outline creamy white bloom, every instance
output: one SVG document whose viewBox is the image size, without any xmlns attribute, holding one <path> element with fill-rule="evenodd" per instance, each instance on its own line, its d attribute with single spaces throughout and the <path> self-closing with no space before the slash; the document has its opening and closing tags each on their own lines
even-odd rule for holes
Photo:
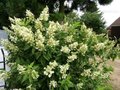
<svg viewBox="0 0 120 90">
<path fill-rule="evenodd" d="M 57 20 L 56 24 L 57 30 L 61 31 L 62 30 L 62 26 Z"/>
<path fill-rule="evenodd" d="M 91 76 L 91 69 L 88 69 L 84 70 L 84 72 L 80 75 L 85 76 Z"/>
<path fill-rule="evenodd" d="M 65 41 L 69 43 L 73 41 L 74 39 L 73 40 L 73 35 L 69 35 L 71 36 L 67 36 L 65 39 Z"/>
<path fill-rule="evenodd" d="M 54 72 L 53 70 L 56 69 L 54 68 L 58 66 L 58 63 L 55 61 L 51 62 L 50 61 L 48 66 L 47 64 L 47 67 L 44 68 L 44 73 L 43 71 L 44 75 L 45 75 L 49 77 L 50 78 Z"/>
<path fill-rule="evenodd" d="M 19 64 L 17 66 L 17 70 L 19 71 L 19 75 L 20 74 L 24 72 L 26 68 L 23 66 Z"/>
<path fill-rule="evenodd" d="M 76 85 L 78 90 L 80 90 L 82 88 L 83 84 L 84 83 L 79 83 Z"/>
<path fill-rule="evenodd" d="M 105 48 L 105 44 L 103 43 L 99 43 L 94 46 L 95 51 L 98 51 Z"/>
<path fill-rule="evenodd" d="M 9 17 L 10 22 L 15 23 L 15 22 L 14 18 Z"/>
<path fill-rule="evenodd" d="M 85 24 L 83 23 L 82 27 L 81 25 L 81 30 L 84 30 L 84 32 L 87 28 Z"/>
<path fill-rule="evenodd" d="M 68 58 L 67 62 L 71 62 L 75 60 L 76 58 L 77 60 L 77 55 L 73 54 L 74 55 L 68 56 Z"/>
<path fill-rule="evenodd" d="M 74 49 L 76 49 L 78 45 L 78 42 L 75 42 L 69 45 L 69 46 L 71 50 Z"/>
<path fill-rule="evenodd" d="M 62 73 L 62 78 L 66 78 L 67 74 L 66 73 L 68 69 L 69 71 L 69 66 L 70 68 L 69 64 L 64 64 L 66 65 L 59 65 L 60 71 L 61 75 Z"/>
<path fill-rule="evenodd" d="M 24 26 L 14 25 L 12 23 L 12 28 L 14 31 L 14 33 L 16 36 L 21 38 L 21 40 L 25 41 L 30 44 L 32 45 L 34 41 L 34 36 L 32 31 L 31 28 L 28 28 Z"/>
<path fill-rule="evenodd" d="M 21 21 L 23 21 L 19 18 L 14 17 L 13 21 L 14 21 L 15 24 L 17 24 L 21 25 L 22 24 Z M 11 20 L 11 19 L 10 18 L 10 20 Z"/>
<path fill-rule="evenodd" d="M 43 69 L 45 69 L 44 74 L 45 75 L 49 77 L 50 78 L 54 72 L 50 66 L 48 66 Z"/>
<path fill-rule="evenodd" d="M 35 19 L 35 28 L 41 30 L 39 31 L 44 31 L 42 23 L 38 18 L 36 21 Z"/>
<path fill-rule="evenodd" d="M 0 70 L 0 80 L 7 80 L 5 79 L 9 78 L 9 76 L 7 72 L 7 71 Z"/>
<path fill-rule="evenodd" d="M 87 52 L 88 48 L 87 44 L 81 44 L 79 49 L 78 50 L 79 52 L 83 54 L 83 55 Z"/>
<path fill-rule="evenodd" d="M 68 22 L 66 22 L 66 23 L 62 25 L 62 29 L 64 32 L 68 32 L 68 27 L 69 29 Z"/>
<path fill-rule="evenodd" d="M 27 16 L 32 19 L 34 19 L 34 15 L 33 14 L 30 10 L 26 10 L 26 16 Z"/>
<path fill-rule="evenodd" d="M 101 74 L 101 78 L 104 79 L 109 78 L 109 76 L 110 76 L 112 72 L 106 72 L 108 73 L 103 73 Z"/>
<path fill-rule="evenodd" d="M 87 37 L 89 37 L 93 34 L 92 29 L 88 28 L 86 31 L 87 35 Z"/>
<path fill-rule="evenodd" d="M 49 40 L 48 38 L 47 45 L 53 47 L 51 46 L 55 46 L 59 45 L 59 41 L 57 39 L 57 41 L 51 37 Z"/>
<path fill-rule="evenodd" d="M 40 30 L 37 30 L 35 34 L 35 48 L 41 51 L 44 50 L 45 46 L 44 44 L 45 38 L 42 34 Z"/>
<path fill-rule="evenodd" d="M 49 31 L 53 31 L 54 33 L 57 29 L 57 24 L 55 22 L 51 21 L 49 21 L 49 27 L 46 29 Z"/>
<path fill-rule="evenodd" d="M 17 37 L 10 35 L 9 37 L 11 41 L 17 43 L 15 42 L 19 39 Z"/>
<path fill-rule="evenodd" d="M 99 75 L 100 77 L 101 72 L 99 71 L 94 71 L 93 73 L 92 71 L 91 78 L 94 79 L 96 79 Z"/>
<path fill-rule="evenodd" d="M 60 51 L 68 54 L 69 52 L 70 54 L 70 49 L 66 46 L 62 46 L 61 50 Z"/>
<path fill-rule="evenodd" d="M 44 50 L 45 47 L 43 43 L 39 40 L 38 39 L 35 43 L 35 48 L 41 51 Z"/>
<path fill-rule="evenodd" d="M 56 88 L 57 86 L 57 82 L 55 80 L 51 80 L 53 81 L 50 81 L 49 85 L 50 89 L 52 87 Z"/>
<path fill-rule="evenodd" d="M 55 61 L 49 63 L 50 67 L 52 67 L 54 69 L 57 65 L 58 67 L 58 63 Z"/>
<path fill-rule="evenodd" d="M 31 75 L 33 79 L 37 79 L 39 76 L 38 72 L 34 70 L 32 70 Z"/>
<path fill-rule="evenodd" d="M 42 44 L 43 42 L 44 44 L 45 38 L 44 36 L 43 36 L 41 31 L 39 30 L 37 30 L 35 34 L 35 36 L 36 40 L 40 40 Z"/>
<path fill-rule="evenodd" d="M 95 63 L 95 60 L 93 58 L 89 58 L 88 61 L 90 65 L 91 63 L 91 65 Z"/>
<path fill-rule="evenodd" d="M 47 6 L 46 8 L 44 8 L 40 15 L 39 19 L 45 21 L 47 21 L 49 17 L 49 13 L 48 12 L 49 10 Z"/>
<path fill-rule="evenodd" d="M 3 46 L 4 44 L 5 49 L 12 52 L 16 52 L 20 49 L 12 43 L 7 40 L 2 40 L 1 42 Z"/>
<path fill-rule="evenodd" d="M 57 24 L 55 22 L 51 21 L 49 21 L 49 27 L 47 28 L 47 32 L 46 33 L 49 37 L 53 37 L 55 35 L 55 31 L 59 30 L 58 29 Z"/>
<path fill-rule="evenodd" d="M 31 84 L 25 88 L 27 89 L 25 90 L 36 90 L 36 88 L 31 85 L 33 84 Z"/>
</svg>

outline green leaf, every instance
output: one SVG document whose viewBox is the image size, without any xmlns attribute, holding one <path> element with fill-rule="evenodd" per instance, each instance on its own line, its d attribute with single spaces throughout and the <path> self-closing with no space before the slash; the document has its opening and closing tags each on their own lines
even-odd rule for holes
<svg viewBox="0 0 120 90">
<path fill-rule="evenodd" d="M 20 79 L 22 79 L 21 82 L 23 83 L 28 80 L 28 75 L 27 74 L 23 74 L 25 75 Z"/>
<path fill-rule="evenodd" d="M 25 51 L 29 49 L 30 47 L 31 46 L 27 45 L 23 47 L 25 48 L 24 49 Z"/>
<path fill-rule="evenodd" d="M 32 54 L 35 54 L 35 50 L 36 49 L 32 48 Z"/>
<path fill-rule="evenodd" d="M 40 52 L 36 52 L 35 55 L 36 59 L 40 59 L 38 58 L 42 55 L 41 54 Z"/>
<path fill-rule="evenodd" d="M 68 86 L 66 84 L 64 87 L 64 90 L 68 90 Z"/>
</svg>

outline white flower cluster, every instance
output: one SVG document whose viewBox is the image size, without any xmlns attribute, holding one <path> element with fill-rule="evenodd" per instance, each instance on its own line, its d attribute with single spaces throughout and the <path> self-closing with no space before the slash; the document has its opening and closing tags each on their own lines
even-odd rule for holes
<svg viewBox="0 0 120 90">
<path fill-rule="evenodd" d="M 94 32 L 93 33 L 91 28 L 87 28 L 85 24 L 84 23 L 81 27 L 81 33 L 82 31 L 85 35 L 84 34 L 85 38 L 89 39 L 90 36 L 93 36 Z"/>
<path fill-rule="evenodd" d="M 77 86 L 77 90 L 81 90 L 82 86 L 83 88 L 83 83 L 79 83 L 75 86 Z"/>
<path fill-rule="evenodd" d="M 87 28 L 85 24 L 83 23 L 82 27 L 81 25 L 81 30 L 84 30 L 84 32 Z"/>
<path fill-rule="evenodd" d="M 71 50 L 73 50 L 77 48 L 78 44 L 78 42 L 75 42 L 69 45 L 69 46 Z"/>
<path fill-rule="evenodd" d="M 91 77 L 93 80 L 97 78 L 97 77 L 101 75 L 101 72 L 99 71 L 94 71 L 93 73 L 92 71 Z"/>
<path fill-rule="evenodd" d="M 9 37 L 11 41 L 17 43 L 15 42 L 19 39 L 18 38 L 13 36 L 14 35 L 10 35 Z"/>
<path fill-rule="evenodd" d="M 57 30 L 62 31 L 62 25 L 58 22 L 56 22 Z"/>
<path fill-rule="evenodd" d="M 73 35 L 69 35 L 71 36 L 68 36 L 65 38 L 66 42 L 71 43 L 74 39 L 73 40 Z"/>
<path fill-rule="evenodd" d="M 71 62 L 75 60 L 76 58 L 77 60 L 77 55 L 73 54 L 74 55 L 68 56 L 68 58 L 67 62 Z"/>
<path fill-rule="evenodd" d="M 47 6 L 46 8 L 44 8 L 40 15 L 39 19 L 45 21 L 47 21 L 49 17 L 49 13 L 48 12 L 49 10 Z"/>
<path fill-rule="evenodd" d="M 44 31 L 44 29 L 42 23 L 38 18 L 36 21 L 35 19 L 35 27 L 37 30 Z"/>
<path fill-rule="evenodd" d="M 34 15 L 33 14 L 30 10 L 26 10 L 26 16 L 30 18 L 28 19 L 32 19 L 30 20 L 34 19 Z"/>
<path fill-rule="evenodd" d="M 79 49 L 78 50 L 82 55 L 83 53 L 83 55 L 87 52 L 88 48 L 87 44 L 81 44 Z"/>
<path fill-rule="evenodd" d="M 92 58 L 89 58 L 88 60 L 89 64 L 94 66 L 95 62 L 96 61 Z"/>
<path fill-rule="evenodd" d="M 111 74 L 111 72 L 106 72 L 108 73 L 103 73 L 101 74 L 101 78 L 104 79 L 109 78 L 109 77 Z"/>
<path fill-rule="evenodd" d="M 53 70 L 58 66 L 58 64 L 55 60 L 54 62 L 49 62 L 49 66 L 48 64 L 47 67 L 44 68 L 44 75 L 48 76 L 50 78 L 54 72 Z"/>
<path fill-rule="evenodd" d="M 9 76 L 8 72 L 6 71 L 0 70 L 0 80 L 6 80 Z"/>
<path fill-rule="evenodd" d="M 39 76 L 38 72 L 34 70 L 33 70 L 30 72 L 32 77 L 34 80 L 38 78 Z"/>
<path fill-rule="evenodd" d="M 95 50 L 96 51 L 97 51 L 101 50 L 105 48 L 105 44 L 103 43 L 99 43 L 94 46 Z"/>
<path fill-rule="evenodd" d="M 62 46 L 61 51 L 60 49 L 61 52 L 69 54 L 70 53 L 70 49 L 66 46 Z"/>
<path fill-rule="evenodd" d="M 47 45 L 51 47 L 59 45 L 59 40 L 56 41 L 55 39 L 51 37 L 51 38 L 48 39 L 47 44 Z"/>
<path fill-rule="evenodd" d="M 40 31 L 41 30 L 37 30 L 35 34 L 35 45 L 36 49 L 40 50 L 41 52 L 44 48 L 44 44 L 45 38 Z"/>
<path fill-rule="evenodd" d="M 69 70 L 69 66 L 70 67 L 68 63 L 64 65 L 59 65 L 60 71 L 60 72 L 62 75 L 62 77 L 63 79 L 67 77 L 67 73 L 66 75 L 67 70 Z"/>
<path fill-rule="evenodd" d="M 55 80 L 51 80 L 53 81 L 50 81 L 49 85 L 50 89 L 51 87 L 56 88 L 57 86 L 57 82 Z"/>
<path fill-rule="evenodd" d="M 22 74 L 25 70 L 26 68 L 23 66 L 19 64 L 17 65 L 17 69 L 19 72 L 19 74 Z"/>
<path fill-rule="evenodd" d="M 34 70 L 30 69 L 32 70 L 29 70 L 23 66 L 19 64 L 17 65 L 17 69 L 19 72 L 19 74 L 26 74 L 26 73 L 30 75 L 31 75 L 31 76 L 34 80 L 38 78 L 39 76 L 38 72 Z"/>
<path fill-rule="evenodd" d="M 19 18 L 14 17 L 14 19 L 10 17 L 9 18 L 9 19 L 12 23 L 21 25 L 22 23 L 21 24 L 22 20 Z"/>
<path fill-rule="evenodd" d="M 31 83 L 30 85 L 26 87 L 26 90 L 35 90 L 37 89 L 33 87 Z"/>
<path fill-rule="evenodd" d="M 110 76 L 111 72 L 103 73 L 103 70 L 91 71 L 91 69 L 88 69 L 84 70 L 84 72 L 80 75 L 87 77 L 91 77 L 91 79 L 95 80 L 93 79 L 97 79 L 99 78 L 106 79 Z"/>
<path fill-rule="evenodd" d="M 2 40 L 1 42 L 3 46 L 4 44 L 5 49 L 11 51 L 12 52 L 16 52 L 20 49 L 12 43 L 6 40 Z"/>
<path fill-rule="evenodd" d="M 14 31 L 14 34 L 21 38 L 22 38 L 22 40 L 26 41 L 26 42 L 31 44 L 32 45 L 34 41 L 34 37 L 33 33 L 31 29 L 24 26 L 15 25 L 11 24 L 13 25 L 11 26 Z"/>
<path fill-rule="evenodd" d="M 92 36 L 93 32 L 92 33 L 92 29 L 86 29 L 85 32 L 87 37 L 88 37 Z"/>
<path fill-rule="evenodd" d="M 91 69 L 86 69 L 86 71 L 85 69 L 83 73 L 80 74 L 83 76 L 91 76 Z"/>
<path fill-rule="evenodd" d="M 57 25 L 55 22 L 51 21 L 49 21 L 49 27 L 47 29 L 47 34 L 49 37 L 53 37 L 55 33 L 55 31 L 57 31 L 58 30 Z"/>
<path fill-rule="evenodd" d="M 68 27 L 69 29 L 68 22 L 64 24 L 63 23 L 62 28 L 63 32 L 68 32 Z"/>
</svg>

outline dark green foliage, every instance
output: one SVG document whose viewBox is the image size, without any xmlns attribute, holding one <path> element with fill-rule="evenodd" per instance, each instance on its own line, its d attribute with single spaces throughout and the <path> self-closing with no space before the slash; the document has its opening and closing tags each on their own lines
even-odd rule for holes
<svg viewBox="0 0 120 90">
<path fill-rule="evenodd" d="M 101 6 L 102 5 L 109 4 L 114 0 L 98 0 Z"/>
<path fill-rule="evenodd" d="M 5 8 L 5 2 L 6 4 L 5 0 L 0 0 L 0 28 L 1 30 L 1 26 L 5 26 L 9 23 L 8 19 L 8 15 Z"/>
<path fill-rule="evenodd" d="M 102 33 L 105 27 L 105 22 L 103 18 L 102 19 L 102 14 L 98 12 L 92 12 L 94 13 L 88 12 L 87 12 L 82 15 L 80 20 L 85 23 L 86 26 L 90 28 L 93 28 L 93 32 L 94 31 L 97 33 Z"/>
<path fill-rule="evenodd" d="M 26 9 L 30 10 L 35 14 L 35 18 L 36 16 L 37 18 L 42 10 L 46 5 L 42 5 L 39 0 L 39 3 L 38 0 L 0 0 L 0 18 L 1 16 L 0 21 L 0 26 L 2 29 L 2 26 L 9 26 L 10 24 L 8 18 L 9 17 L 17 17 L 21 18 L 25 17 L 25 13 Z"/>
<path fill-rule="evenodd" d="M 15 17 L 13 16 L 23 18 L 25 16 L 25 12 L 27 8 L 28 9 L 32 11 L 34 13 L 35 17 L 39 17 L 37 16 L 39 15 L 41 10 L 47 5 L 49 7 L 50 13 L 53 13 L 56 8 L 59 8 L 58 14 L 56 15 L 57 14 L 53 15 L 51 15 L 52 17 L 50 18 L 57 20 L 55 19 L 59 20 L 59 17 L 60 16 L 62 15 L 58 15 L 60 13 L 66 13 L 66 14 L 70 12 L 74 9 L 77 9 L 78 5 L 82 11 L 83 10 L 93 12 L 97 10 L 97 4 L 96 6 L 97 1 L 100 3 L 98 4 L 104 5 L 109 4 L 114 0 L 77 0 L 73 0 L 72 6 L 73 7 L 69 8 L 66 6 L 64 6 L 64 4 L 65 0 L 0 0 L 0 27 L 5 26 L 9 26 L 10 24 L 8 18 L 9 17 Z M 61 20 L 62 18 L 60 17 L 60 18 Z M 66 0 L 68 1 L 70 0 Z M 58 16 L 58 18 L 56 17 Z"/>
</svg>

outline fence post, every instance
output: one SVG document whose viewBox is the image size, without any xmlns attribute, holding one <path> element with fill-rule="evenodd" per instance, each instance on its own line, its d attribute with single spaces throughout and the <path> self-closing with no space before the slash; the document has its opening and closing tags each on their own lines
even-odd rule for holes
<svg viewBox="0 0 120 90">
<path fill-rule="evenodd" d="M 6 70 L 6 66 L 5 55 L 3 48 L 1 48 L 1 50 L 3 57 L 3 69 Z M 5 83 L 4 88 L 6 88 L 6 82 L 4 80 Z"/>
</svg>

